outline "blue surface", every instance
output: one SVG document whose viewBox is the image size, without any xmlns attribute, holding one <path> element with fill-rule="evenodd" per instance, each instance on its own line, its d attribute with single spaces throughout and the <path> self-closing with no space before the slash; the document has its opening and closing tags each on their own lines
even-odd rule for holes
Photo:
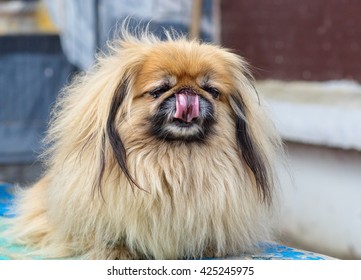
<svg viewBox="0 0 361 280">
<path fill-rule="evenodd" d="M 258 248 L 257 253 L 251 254 L 245 254 L 238 256 L 230 257 L 226 259 L 237 259 L 260 260 L 319 260 L 332 259 L 332 258 L 322 255 L 297 249 L 274 243 L 268 243 L 267 242 L 259 244 Z M 0 231 L 6 229 L 6 220 L 12 218 L 7 213 L 8 208 L 11 204 L 13 197 L 9 191 L 11 190 L 11 185 L 5 184 L 0 183 Z M 12 259 L 14 254 L 16 254 L 16 258 L 21 258 L 22 253 L 24 256 L 27 252 L 25 248 L 12 244 L 7 240 L 0 238 L 0 260 Z M 39 260 L 39 257 L 35 258 Z"/>
<path fill-rule="evenodd" d="M 11 204 L 11 203 L 13 196 L 10 192 L 11 190 L 11 186 L 10 184 L 0 183 L 0 216 L 5 216 L 7 213 L 8 208 Z"/>
<path fill-rule="evenodd" d="M 282 260 L 321 260 L 330 259 L 332 258 L 322 255 L 311 252 L 301 250 L 274 243 L 264 243 L 260 245 L 260 253 L 256 254 L 248 255 L 244 255 L 244 259 L 261 260 L 277 260 L 275 259 Z"/>
</svg>

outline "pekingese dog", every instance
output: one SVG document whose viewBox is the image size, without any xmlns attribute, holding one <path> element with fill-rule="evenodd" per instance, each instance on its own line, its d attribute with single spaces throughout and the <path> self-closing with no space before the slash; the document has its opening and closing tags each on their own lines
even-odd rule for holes
<svg viewBox="0 0 361 280">
<path fill-rule="evenodd" d="M 89 259 L 183 259 L 209 257 L 224 257 L 252 251 L 258 242 L 269 239 L 276 191 L 273 159 L 281 150 L 279 137 L 265 114 L 251 81 L 247 65 L 242 58 L 221 47 L 168 34 L 165 42 L 148 33 L 136 36 L 124 32 L 123 37 L 110 45 L 111 54 L 99 56 L 92 70 L 79 76 L 62 92 L 54 109 L 47 137 L 47 150 L 44 156 L 46 172 L 34 186 L 19 191 L 15 209 L 17 217 L 12 219 L 11 234 L 15 241 L 29 246 L 46 257 L 77 257 Z"/>
</svg>

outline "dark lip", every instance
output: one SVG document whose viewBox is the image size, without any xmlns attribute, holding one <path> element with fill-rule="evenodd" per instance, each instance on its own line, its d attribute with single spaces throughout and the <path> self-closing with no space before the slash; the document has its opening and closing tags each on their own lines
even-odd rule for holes
<svg viewBox="0 0 361 280">
<path fill-rule="evenodd" d="M 173 124 L 179 127 L 184 128 L 189 128 L 193 126 L 197 120 L 198 119 L 195 119 L 190 122 L 185 122 L 181 120 L 174 118 L 172 122 L 172 124 Z"/>
</svg>

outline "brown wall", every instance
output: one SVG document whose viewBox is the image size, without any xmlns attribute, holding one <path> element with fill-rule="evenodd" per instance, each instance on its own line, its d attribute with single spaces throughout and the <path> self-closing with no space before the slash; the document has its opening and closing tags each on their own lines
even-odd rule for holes
<svg viewBox="0 0 361 280">
<path fill-rule="evenodd" d="M 361 0 L 221 0 L 222 20 L 222 42 L 224 46 L 232 48 L 245 57 L 255 67 L 254 72 L 255 76 L 260 79 L 273 78 L 287 80 L 310 80 L 353 79 L 361 82 Z"/>
</svg>

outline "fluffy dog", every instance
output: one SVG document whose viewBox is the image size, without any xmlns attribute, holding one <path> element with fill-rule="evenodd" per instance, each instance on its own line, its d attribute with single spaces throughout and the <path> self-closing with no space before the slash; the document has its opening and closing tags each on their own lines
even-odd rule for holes
<svg viewBox="0 0 361 280">
<path fill-rule="evenodd" d="M 124 32 L 123 37 L 110 45 L 110 54 L 99 56 L 92 70 L 77 77 L 61 94 L 54 109 L 47 137 L 47 148 L 44 158 L 46 170 L 41 180 L 34 185 L 19 192 L 15 209 L 17 218 L 12 219 L 11 235 L 17 243 L 28 245 L 46 257 L 65 257 L 76 256 L 89 259 L 180 259 L 207 257 L 223 257 L 251 251 L 257 242 L 269 239 L 275 195 L 274 157 L 281 151 L 280 139 L 265 114 L 251 81 L 247 65 L 242 58 L 220 47 L 167 34 L 168 39 L 163 41 L 148 33 L 135 37 Z"/>
</svg>

